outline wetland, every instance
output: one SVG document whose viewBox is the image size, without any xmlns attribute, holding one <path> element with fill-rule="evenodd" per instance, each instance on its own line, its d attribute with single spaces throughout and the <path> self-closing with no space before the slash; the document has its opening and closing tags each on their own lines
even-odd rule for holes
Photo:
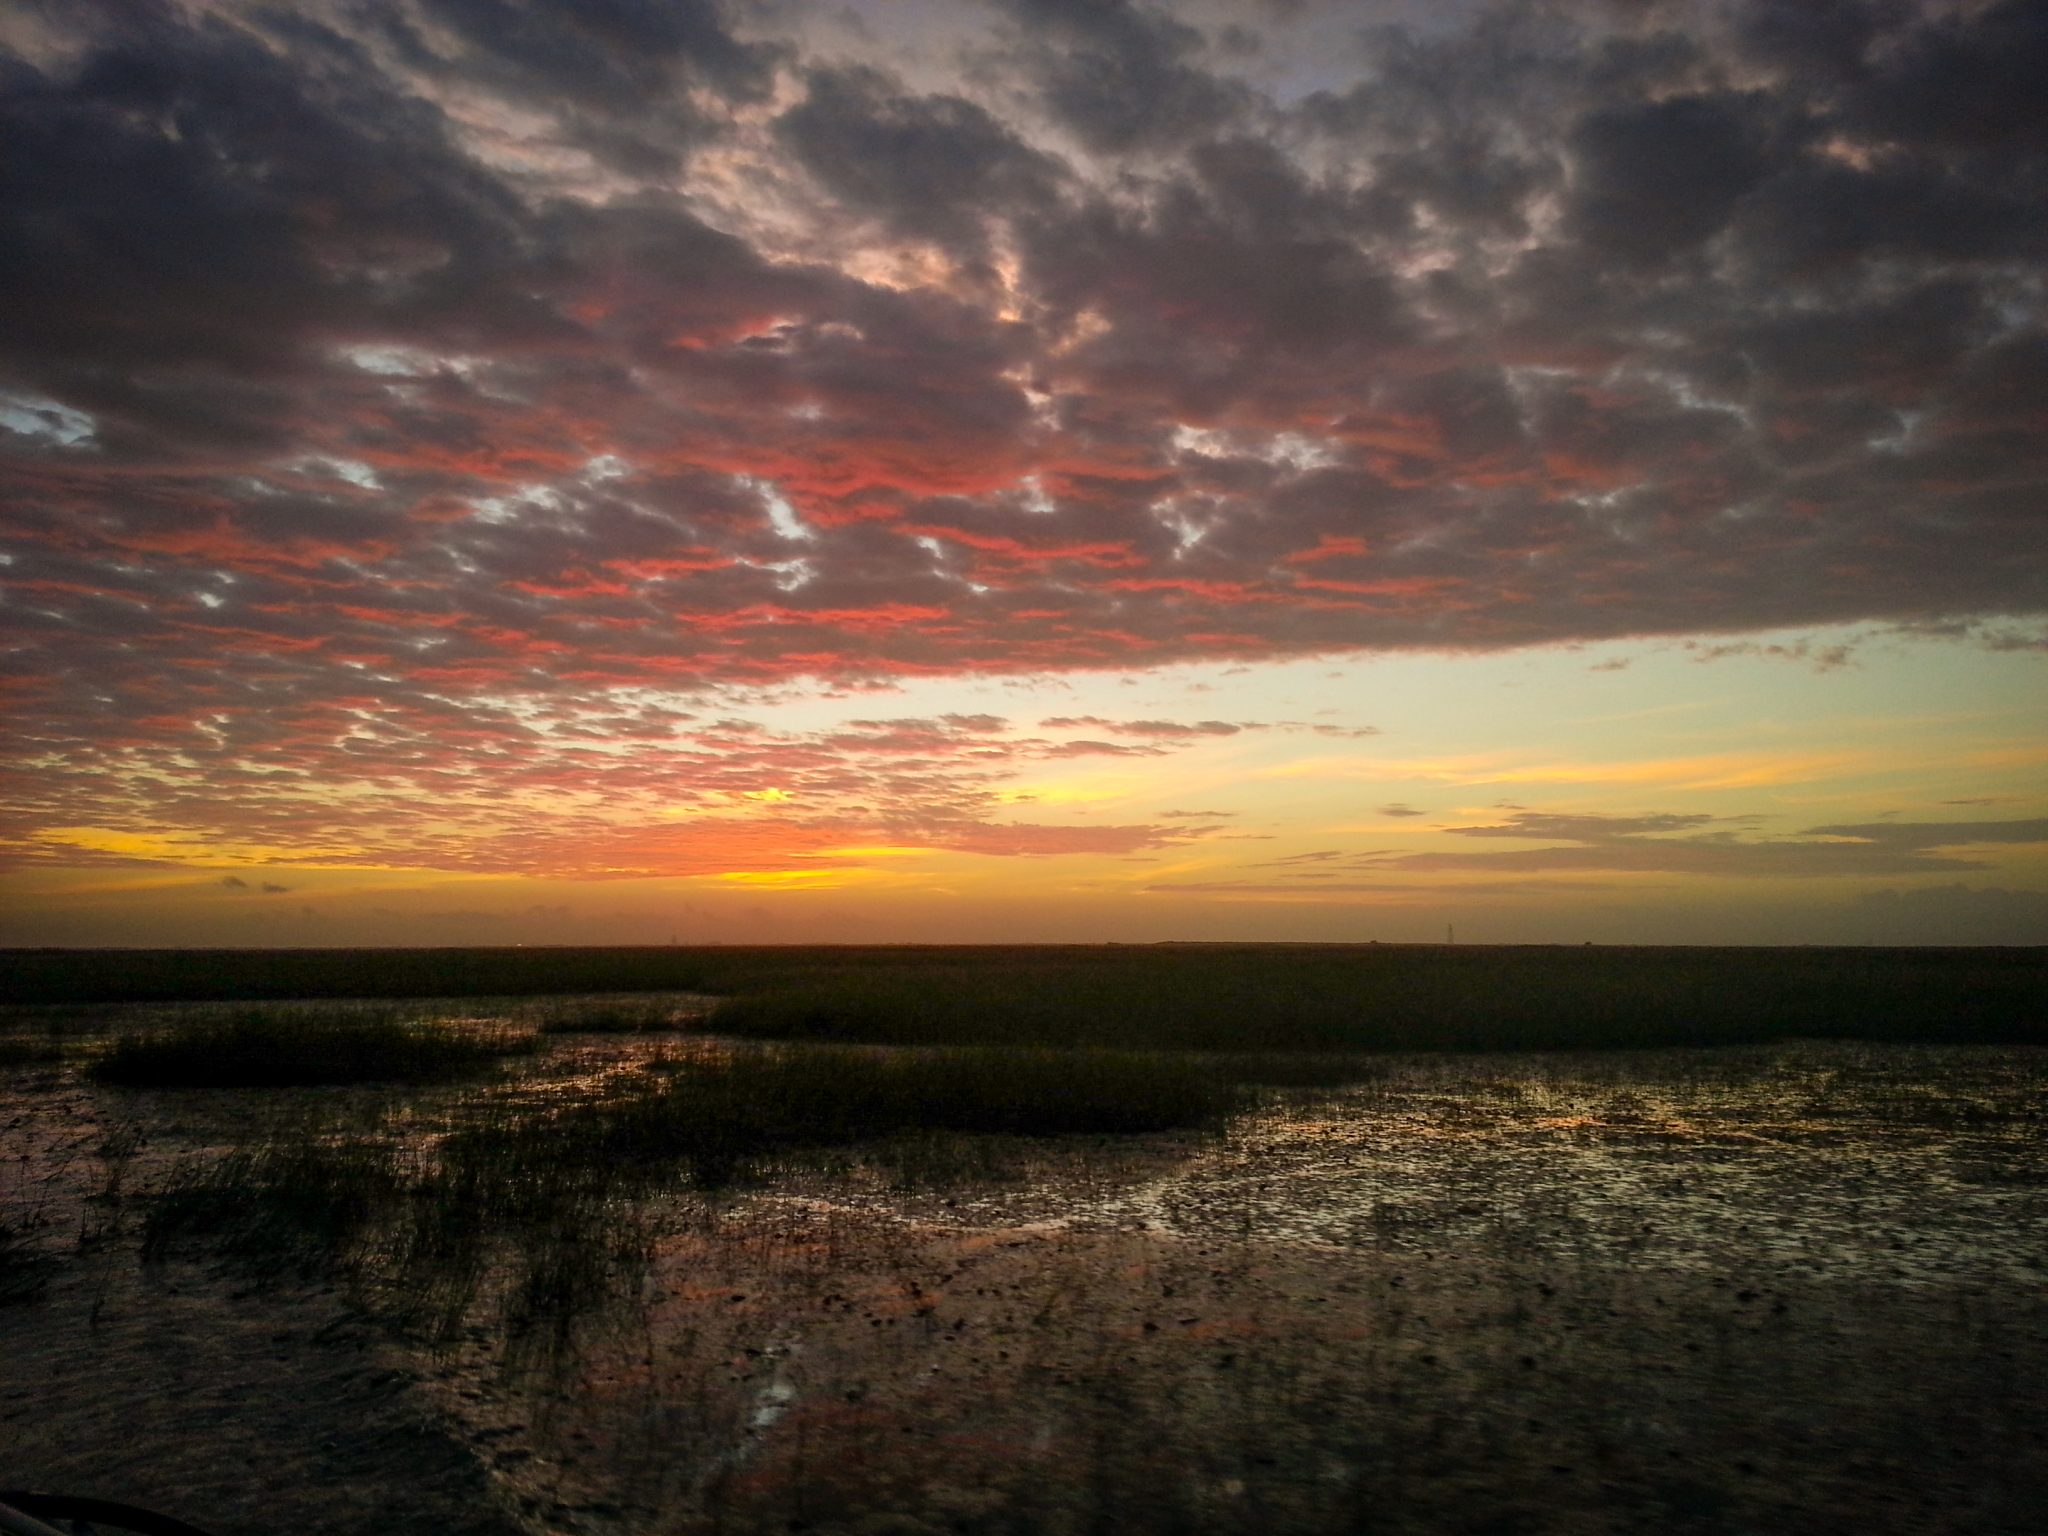
<svg viewBox="0 0 2048 1536">
<path fill-rule="evenodd" d="M 643 952 L 616 991 L 588 951 L 557 956 L 573 992 L 548 994 L 544 952 L 466 954 L 453 989 L 419 985 L 426 962 L 278 961 L 295 1002 L 252 985 L 261 956 L 182 974 L 137 962 L 125 997 L 76 996 L 112 968 L 19 967 L 0 1032 L 0 1469 L 10 1486 L 97 1493 L 165 1509 L 210 1530 L 670 1533 L 1696 1531 L 2023 1532 L 2048 1500 L 2048 1092 L 2039 953 L 1232 951 Z M 412 1000 L 349 985 L 366 973 L 413 986 Z"/>
</svg>

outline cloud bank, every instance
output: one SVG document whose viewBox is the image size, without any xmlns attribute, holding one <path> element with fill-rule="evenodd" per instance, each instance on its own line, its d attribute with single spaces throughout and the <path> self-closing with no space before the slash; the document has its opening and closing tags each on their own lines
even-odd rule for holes
<svg viewBox="0 0 2048 1536">
<path fill-rule="evenodd" d="M 721 785 L 720 737 L 690 717 L 733 688 L 1391 648 L 1477 648 L 1870 620 L 1934 628 L 2048 610 L 2043 256 L 2048 249 L 2048 16 L 2031 3 L 1500 4 L 1423 17 L 1405 7 L 1152 8 L 1116 0 L 1000 0 L 919 51 L 892 33 L 915 8 L 511 0 L 109 2 L 15 10 L 0 25 L 0 499 L 15 846 L 110 813 L 125 829 L 332 820 L 440 796 L 464 804 L 603 769 L 688 798 Z M 1231 722 L 1098 721 L 1102 754 L 1147 753 Z M 414 826 L 394 855 L 491 864 L 468 835 Z M 855 822 L 889 825 L 895 789 L 847 785 Z M 1877 838 L 1871 865 L 1956 867 Z"/>
</svg>

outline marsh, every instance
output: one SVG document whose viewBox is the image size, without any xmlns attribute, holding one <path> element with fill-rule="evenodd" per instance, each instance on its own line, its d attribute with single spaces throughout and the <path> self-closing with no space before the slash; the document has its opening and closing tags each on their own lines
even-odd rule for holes
<svg viewBox="0 0 2048 1536">
<path fill-rule="evenodd" d="M 142 1499 L 230 1535 L 283 1528 L 606 1532 L 1722 1530 L 2025 1531 L 2048 1493 L 2048 1052 L 2031 1043 L 1793 1039 L 1625 1050 L 1276 1052 L 1252 1029 L 1235 1052 L 1089 1049 L 751 1039 L 727 1033 L 705 994 L 364 1005 L 364 1017 L 496 1041 L 467 1066 L 354 1077 L 324 1086 L 138 1087 L 100 1080 L 120 1041 L 219 1027 L 214 1004 L 16 1011 L 0 1091 L 14 1303 L 0 1309 L 0 1341 L 20 1390 L 2 1407 L 11 1479 Z M 281 1030 L 347 1027 L 345 1006 L 264 1014 Z M 758 1000 L 723 1014 L 744 1026 L 774 1011 Z"/>
</svg>

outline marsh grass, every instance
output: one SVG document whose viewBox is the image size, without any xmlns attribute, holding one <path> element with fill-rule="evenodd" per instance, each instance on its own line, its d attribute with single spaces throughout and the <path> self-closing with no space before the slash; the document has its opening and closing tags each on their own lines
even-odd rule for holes
<svg viewBox="0 0 2048 1536">
<path fill-rule="evenodd" d="M 1347 1052 L 1263 1052 L 1217 1052 L 1200 1058 L 1207 1069 L 1232 1082 L 1249 1087 L 1276 1088 L 1336 1088 L 1383 1080 L 1392 1071 L 1387 1057 Z"/>
<path fill-rule="evenodd" d="M 1924 1043 L 2044 1043 L 2048 949 L 1662 948 L 1230 944 L 1137 946 L 795 947 L 229 951 L 11 951 L 0 960 L 0 1003 L 45 1005 L 219 999 L 568 997 L 598 994 L 715 993 L 729 998 L 716 1027 L 763 1038 L 1246 1051 L 1500 1050 L 1729 1045 L 1802 1037 Z"/>
<path fill-rule="evenodd" d="M 788 1150 L 949 1133 L 1019 1136 L 1118 1135 L 1214 1124 L 1241 1102 L 1232 1080 L 1195 1057 L 1120 1052 L 969 1048 L 910 1051 L 770 1047 L 668 1062 L 647 1086 L 570 1104 L 552 1112 L 512 1115 L 457 1130 L 444 1141 L 441 1154 L 452 1165 L 507 1170 L 626 1169 L 685 1164 L 700 1185 L 728 1181 L 749 1162 Z"/>
<path fill-rule="evenodd" d="M 538 1048 L 533 1033 L 515 1028 L 356 1008 L 254 1007 L 215 1013 L 157 1029 L 121 1033 L 99 1052 L 85 1070 L 94 1081 L 126 1087 L 257 1088 L 442 1080 Z"/>
<path fill-rule="evenodd" d="M 17 1305 L 37 1299 L 44 1291 L 53 1264 L 50 1256 L 35 1245 L 29 1236 L 26 1225 L 0 1212 L 0 1306 Z"/>
<path fill-rule="evenodd" d="M 62 1041 L 53 1038 L 22 1035 L 0 1036 L 0 1070 L 23 1066 L 50 1064 L 62 1060 L 65 1053 Z"/>
<path fill-rule="evenodd" d="M 685 1019 L 673 998 L 618 995 L 549 1003 L 531 1011 L 538 1030 L 543 1034 L 640 1034 L 672 1032 L 683 1027 Z"/>
<path fill-rule="evenodd" d="M 707 1023 L 716 1032 L 765 1039 L 941 1044 L 1091 1045 L 1136 1050 L 1334 1054 L 1387 1051 L 1498 1051 L 1727 1046 L 1800 1038 L 1941 1042 L 2042 1042 L 2045 1025 L 2037 1002 L 2048 977 L 2048 951 L 1627 949 L 1268 946 L 1107 947 L 1096 949 L 792 951 L 778 973 L 761 967 L 741 973 Z"/>
<path fill-rule="evenodd" d="M 188 1237 L 204 1237 L 219 1253 L 266 1267 L 296 1267 L 313 1272 L 353 1260 L 372 1222 L 387 1213 L 412 1184 L 396 1147 L 366 1139 L 324 1142 L 308 1135 L 235 1150 L 214 1160 L 181 1163 L 152 1201 L 143 1225 L 142 1256 L 146 1263 L 165 1257 Z"/>
<path fill-rule="evenodd" d="M 349 1273 L 405 1322 L 444 1337 L 463 1320 L 477 1292 L 498 1274 L 507 1333 L 562 1345 L 577 1318 L 636 1282 L 653 1244 L 648 1197 L 666 1191 L 714 1192 L 772 1168 L 830 1169 L 830 1152 L 869 1146 L 900 1187 L 988 1177 L 1002 1162 L 995 1142 L 1064 1135 L 1110 1136 L 1217 1125 L 1247 1097 L 1234 1078 L 1193 1057 L 1003 1049 L 896 1050 L 758 1046 L 668 1059 L 625 1085 L 555 1103 L 479 1094 L 454 1106 L 440 1135 L 404 1143 L 387 1134 L 331 1136 L 315 1126 L 175 1170 L 144 1215 L 143 1256 L 152 1261 L 197 1244 L 254 1268 Z"/>
</svg>

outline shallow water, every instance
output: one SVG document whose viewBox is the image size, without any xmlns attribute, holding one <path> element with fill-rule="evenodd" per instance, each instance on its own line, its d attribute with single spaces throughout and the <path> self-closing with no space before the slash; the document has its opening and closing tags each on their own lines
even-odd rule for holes
<svg viewBox="0 0 2048 1536">
<path fill-rule="evenodd" d="M 1279 1093 L 1217 1135 L 1004 1143 L 988 1161 L 1000 1177 L 905 1189 L 900 1148 L 792 1165 L 724 1197 L 674 1193 L 653 1208 L 654 1252 L 617 1306 L 582 1319 L 564 1350 L 507 1337 L 488 1291 L 450 1343 L 351 1325 L 437 1458 L 458 1452 L 475 1477 L 433 1462 L 441 1493 L 394 1528 L 436 1530 L 458 1517 L 546 1531 L 1237 1531 L 2032 1530 L 2048 1479 L 2048 1051 L 1799 1044 L 1750 1050 L 1576 1056 L 1387 1058 L 1356 1088 Z M 176 1160 L 305 1115 L 426 1137 L 477 1095 L 520 1104 L 606 1091 L 665 1051 L 725 1049 L 718 1041 L 558 1037 L 540 1059 L 482 1089 L 140 1094 L 92 1088 L 65 1062 L 11 1070 L 0 1099 L 11 1203 L 38 1202 L 36 1240 L 61 1261 L 43 1303 L 0 1309 L 0 1349 L 28 1348 L 59 1377 L 149 1376 L 159 1309 L 192 1341 L 217 1330 L 227 1424 L 239 1412 L 304 1445 L 300 1484 L 318 1491 L 326 1461 L 405 1474 L 414 1446 L 365 1446 L 362 1428 L 290 1388 L 336 1369 L 304 1317 L 347 1315 L 346 1299 L 297 1286 L 258 1288 L 202 1266 L 136 1267 L 122 1214 Z M 122 1454 L 127 1497 L 160 1482 L 209 1492 L 222 1533 L 276 1529 L 282 1491 L 194 1473 L 205 1436 L 166 1422 Z M 5 1425 L 25 1481 L 79 1481 L 108 1423 L 89 1400 L 55 1389 Z M 344 1531 L 351 1505 L 301 1496 L 291 1528 Z M 108 1132 L 129 1123 L 144 1136 L 109 1198 Z M 294 1340 L 281 1364 L 264 1329 Z"/>
</svg>

